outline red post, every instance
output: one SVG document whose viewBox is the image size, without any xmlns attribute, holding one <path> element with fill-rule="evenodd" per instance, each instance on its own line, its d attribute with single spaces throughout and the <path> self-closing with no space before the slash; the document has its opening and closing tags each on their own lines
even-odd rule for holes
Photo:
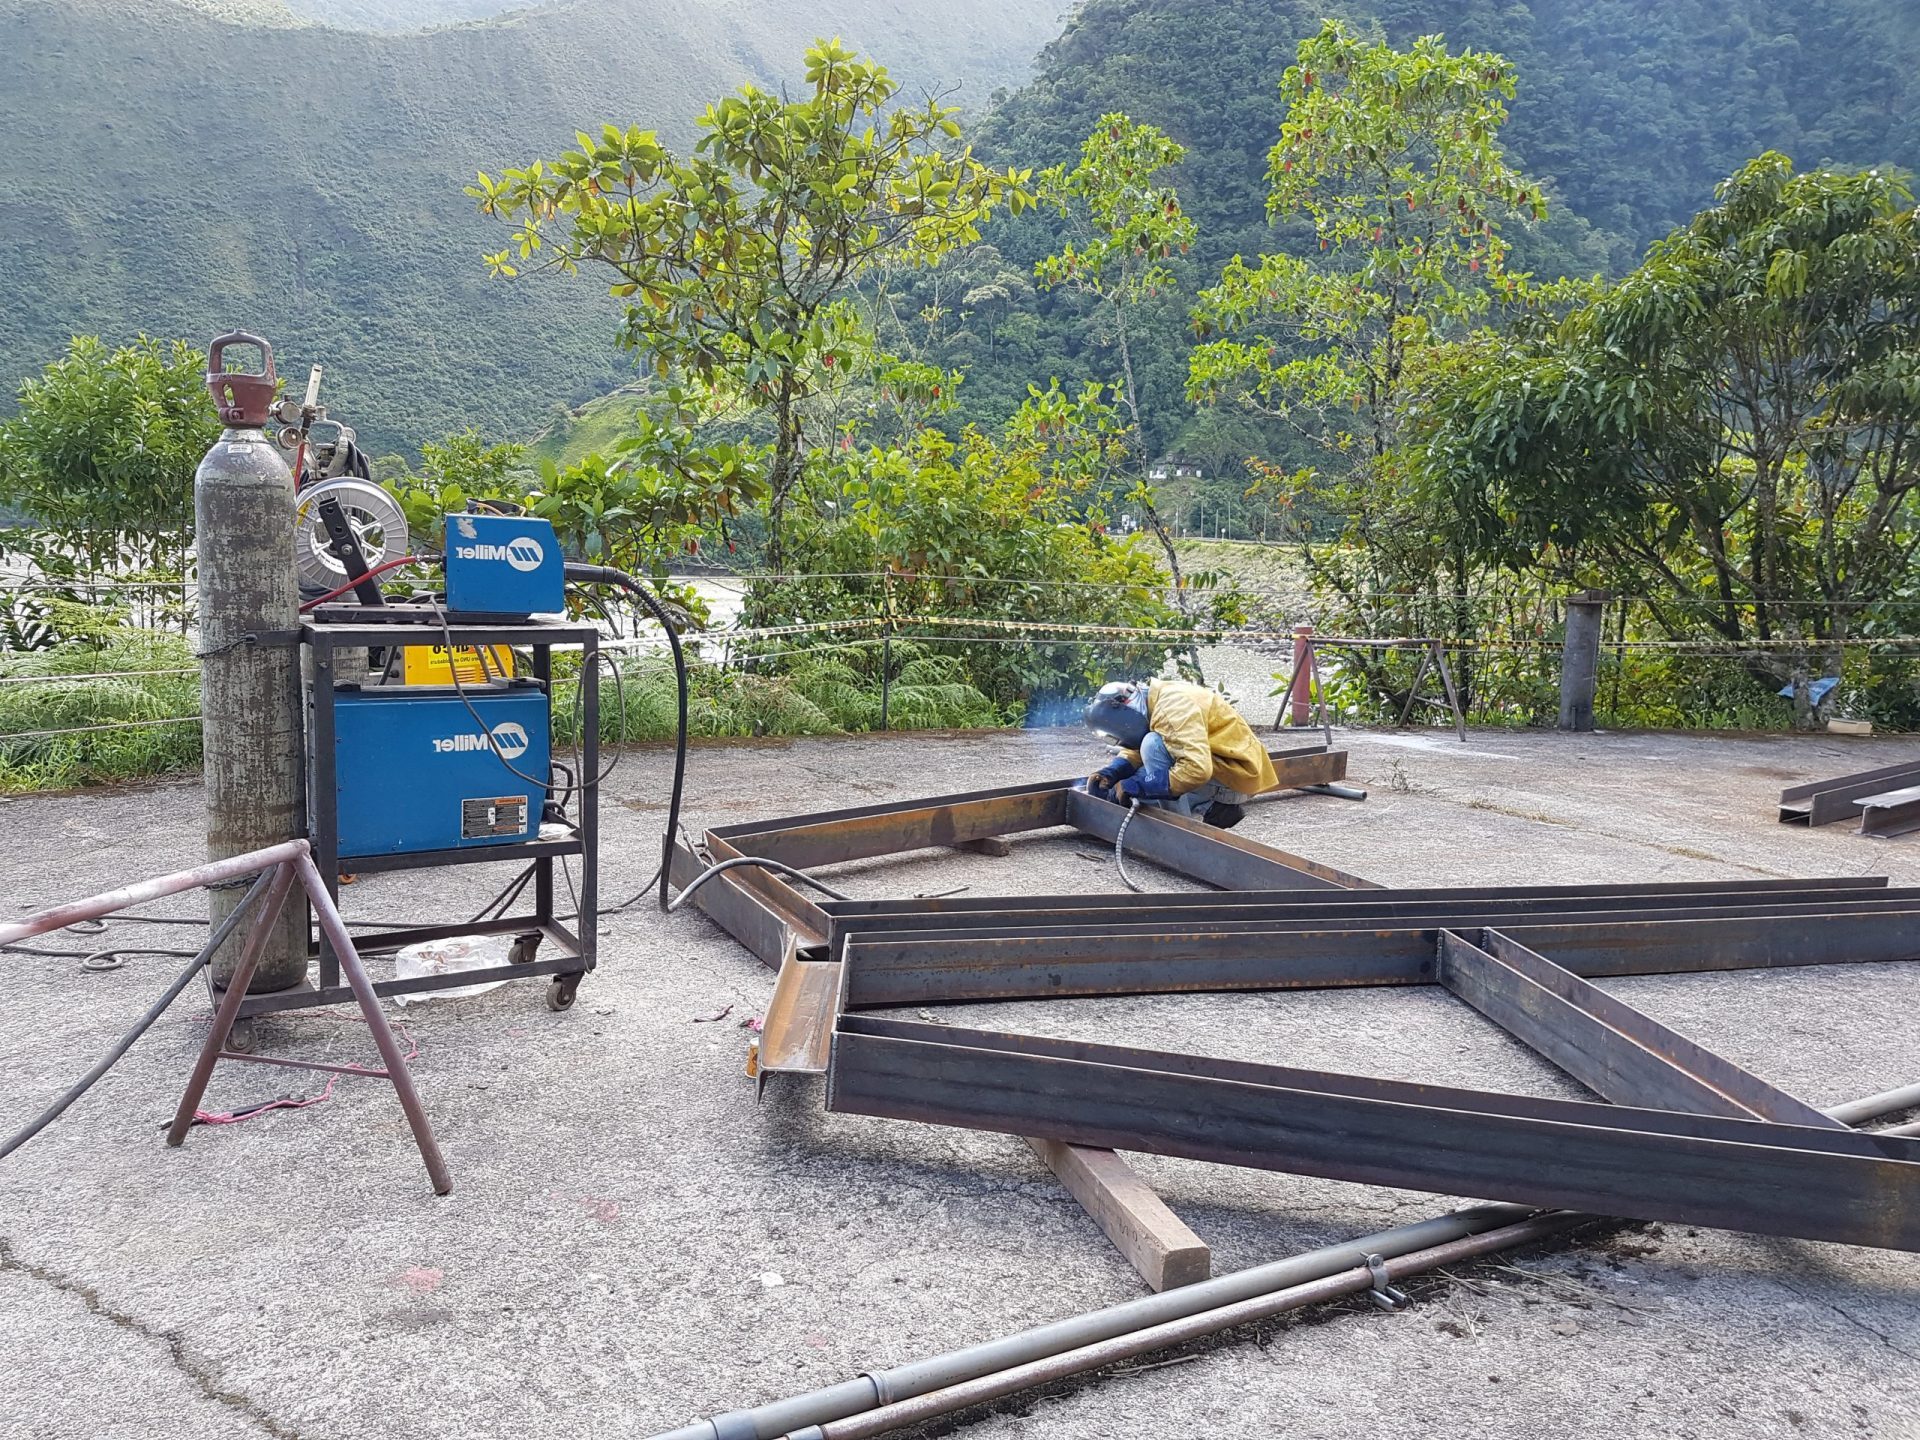
<svg viewBox="0 0 1920 1440">
<path fill-rule="evenodd" d="M 1291 710 L 1289 726 L 1303 728 L 1311 725 L 1312 692 L 1314 671 L 1312 650 L 1314 626 L 1302 623 L 1293 627 L 1293 677 L 1288 697 Z"/>
</svg>

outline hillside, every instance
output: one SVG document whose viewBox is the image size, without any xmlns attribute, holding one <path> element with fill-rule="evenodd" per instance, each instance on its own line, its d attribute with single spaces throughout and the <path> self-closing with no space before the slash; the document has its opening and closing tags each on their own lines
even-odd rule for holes
<svg viewBox="0 0 1920 1440">
<path fill-rule="evenodd" d="M 9 277 L 10 302 L 0 313 L 0 385 L 8 391 L 78 330 L 125 338 L 140 330 L 200 338 L 241 323 L 271 335 L 289 372 L 317 359 L 329 366 L 329 400 L 379 453 L 474 424 L 493 434 L 529 433 L 557 402 L 578 402 L 621 381 L 610 305 L 589 282 L 509 285 L 487 280 L 477 256 L 502 238 L 461 192 L 476 170 L 522 162 L 568 145 L 575 129 L 607 120 L 644 123 L 683 144 L 707 101 L 744 81 L 790 75 L 815 34 L 838 34 L 890 64 L 912 89 L 957 87 L 960 102 L 978 106 L 996 85 L 1023 77 L 1036 50 L 1057 31 L 1058 0 L 970 0 L 963 6 L 924 6 L 902 0 L 583 0 L 422 34 L 387 35 L 223 22 L 200 5 L 235 14 L 285 9 L 282 0 L 0 0 L 0 269 Z M 317 0 L 296 7 L 314 19 Z"/>
<path fill-rule="evenodd" d="M 1712 202 L 1713 186 L 1751 156 L 1776 147 L 1803 163 L 1920 167 L 1920 34 L 1911 0 L 1459 0 L 1089 0 L 1040 58 L 1037 76 L 988 114 L 979 133 L 983 151 L 1030 166 L 1069 160 L 1100 115 L 1117 109 L 1162 127 L 1189 150 L 1175 178 L 1201 235 L 1181 273 L 1184 294 L 1164 304 L 1134 356 L 1148 401 L 1150 442 L 1204 460 L 1245 455 L 1260 439 L 1213 417 L 1194 417 L 1183 402 L 1187 344 L 1183 307 L 1195 288 L 1212 282 L 1226 258 L 1285 245 L 1265 218 L 1266 159 L 1281 122 L 1277 85 L 1299 42 L 1332 13 L 1382 30 L 1397 45 L 1440 31 L 1454 48 L 1495 49 L 1515 61 L 1520 88 L 1504 138 L 1512 158 L 1546 185 L 1554 214 L 1545 226 L 1513 232 L 1517 265 L 1543 276 L 1628 270 L 1649 244 Z M 1000 344 L 963 329 L 937 358 L 969 370 L 963 397 L 970 416 L 988 420 L 1012 410 L 1032 378 L 1110 376 L 1114 358 L 1094 342 L 1075 301 L 1043 295 L 1029 305 L 1038 324 L 1000 325 Z M 1032 214 L 994 227 L 987 237 L 1019 271 L 1059 245 L 1053 220 Z"/>
</svg>

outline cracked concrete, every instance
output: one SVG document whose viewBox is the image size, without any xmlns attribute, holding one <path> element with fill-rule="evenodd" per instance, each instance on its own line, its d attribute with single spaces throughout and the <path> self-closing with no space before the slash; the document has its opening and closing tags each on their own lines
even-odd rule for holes
<svg viewBox="0 0 1920 1440">
<path fill-rule="evenodd" d="M 0 1440 L 124 1437 L 631 1437 L 1140 1293 L 1138 1281 L 1023 1145 L 992 1136 L 824 1115 L 817 1085 L 777 1088 L 756 1108 L 737 1022 L 765 1006 L 773 977 L 699 917 L 640 909 L 603 920 L 605 961 L 569 1015 L 549 1015 L 532 986 L 408 1009 L 421 1087 L 458 1182 L 453 1197 L 431 1196 L 389 1092 L 344 1080 L 332 1104 L 194 1133 L 172 1152 L 160 1133 L 204 1025 L 205 1001 L 191 991 L 98 1089 L 0 1169 Z M 1920 1437 L 1920 1261 L 1908 1255 L 1658 1226 L 1620 1227 L 1419 1283 L 1404 1315 L 1350 1306 L 1259 1327 L 1102 1378 L 1020 1397 L 929 1431 L 999 1437 L 1428 1436 Z M 1305 796 L 1253 809 L 1247 833 L 1390 884 L 1885 873 L 1920 884 L 1920 844 L 1774 826 L 1771 804 L 1781 785 L 1920 755 L 1913 741 L 1479 733 L 1465 747 L 1439 733 L 1352 736 L 1355 778 L 1375 791 L 1365 805 Z M 1568 1080 L 1442 994 L 1412 990 L 1153 998 L 947 1009 L 944 1019 L 1453 1083 L 1577 1095 Z M 1920 1078 L 1920 965 L 1628 979 L 1615 992 L 1817 1104 Z M 1079 773 L 1093 750 L 1075 733 L 803 742 L 695 750 L 689 822 L 696 825 Z M 1 905 L 28 908 L 190 861 L 198 853 L 198 791 L 169 785 L 0 803 Z M 1448 1199 L 1140 1156 L 1138 1165 L 1228 1270 L 1444 1210 Z M 70 961 L 11 956 L 0 1023 L 0 1132 L 27 1119 L 139 1012 L 174 962 L 136 959 L 112 975 L 81 974 Z M 939 853 L 844 867 L 836 882 L 862 894 L 1118 889 L 1102 846 L 1041 835 L 1006 859 Z M 608 786 L 605 890 L 625 896 L 653 863 L 666 756 L 629 754 Z M 350 892 L 349 909 L 367 917 L 471 912 L 504 879 L 487 866 L 452 875 L 371 877 Z M 354 1023 L 313 1014 L 269 1024 L 264 1048 L 319 1058 L 367 1058 Z M 209 1102 L 226 1106 L 319 1087 L 307 1077 L 235 1066 L 217 1073 Z M 126 930 L 125 938 L 178 945 L 180 930 Z"/>
</svg>

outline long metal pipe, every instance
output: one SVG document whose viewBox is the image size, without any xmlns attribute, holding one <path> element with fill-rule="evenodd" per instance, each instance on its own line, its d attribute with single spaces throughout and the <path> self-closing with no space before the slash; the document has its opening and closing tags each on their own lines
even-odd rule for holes
<svg viewBox="0 0 1920 1440">
<path fill-rule="evenodd" d="M 786 1440 L 863 1440 L 1052 1381 L 1059 1380 L 1289 1311 L 1372 1290 L 1380 1279 L 1390 1282 L 1553 1236 L 1591 1217 L 1550 1214 L 1383 1261 L 1378 1275 L 1364 1263 L 1333 1275 L 1072 1350 L 821 1425 L 792 1432 Z"/>
<path fill-rule="evenodd" d="M 1880 1116 L 1920 1107 L 1920 1082 L 1825 1108 L 1826 1115 L 1845 1124 L 1855 1125 Z"/>
<path fill-rule="evenodd" d="M 655 1436 L 652 1440 L 768 1440 L 1090 1345 L 1349 1271 L 1373 1253 L 1390 1259 L 1508 1226 L 1534 1213 L 1526 1206 L 1491 1205 L 1474 1207 L 1036 1327 L 942 1355 L 875 1372 L 802 1395 L 718 1416 Z"/>
<path fill-rule="evenodd" d="M 1537 1214 L 1526 1206 L 1486 1204 L 1032 1328 L 1011 1335 L 741 1411 L 730 1412 L 650 1437 L 655 1440 L 798 1440 L 818 1433 L 814 1428 L 1042 1361 L 1071 1351 L 1323 1280 L 1351 1270 L 1370 1253 L 1392 1260 L 1517 1225 Z M 1829 1116 L 1850 1125 L 1920 1104 L 1920 1084 L 1824 1107 Z M 1600 1218 L 1571 1212 L 1554 1212 L 1539 1218 L 1561 1228 Z M 843 1440 L 843 1431 L 828 1431 L 833 1440 Z"/>
<path fill-rule="evenodd" d="M 98 919 L 120 910 L 202 887 L 237 880 L 309 853 L 305 840 L 295 840 L 164 875 L 35 912 L 23 919 L 0 924 L 0 945 L 11 944 L 88 920 Z M 222 940 L 232 933 L 230 927 L 222 932 Z"/>
</svg>

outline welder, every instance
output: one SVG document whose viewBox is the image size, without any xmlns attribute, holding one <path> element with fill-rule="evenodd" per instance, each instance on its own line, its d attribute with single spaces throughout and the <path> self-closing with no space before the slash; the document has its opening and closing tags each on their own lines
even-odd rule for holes
<svg viewBox="0 0 1920 1440">
<path fill-rule="evenodd" d="M 1121 747 L 1121 753 L 1086 780 L 1090 794 L 1125 804 L 1150 805 L 1198 818 L 1218 828 L 1230 828 L 1242 819 L 1248 799 L 1279 784 L 1266 748 L 1224 695 L 1206 687 L 1178 680 L 1156 679 L 1145 682 L 1114 682 L 1103 687 L 1088 706 L 1084 716 L 1088 727 Z"/>
</svg>

